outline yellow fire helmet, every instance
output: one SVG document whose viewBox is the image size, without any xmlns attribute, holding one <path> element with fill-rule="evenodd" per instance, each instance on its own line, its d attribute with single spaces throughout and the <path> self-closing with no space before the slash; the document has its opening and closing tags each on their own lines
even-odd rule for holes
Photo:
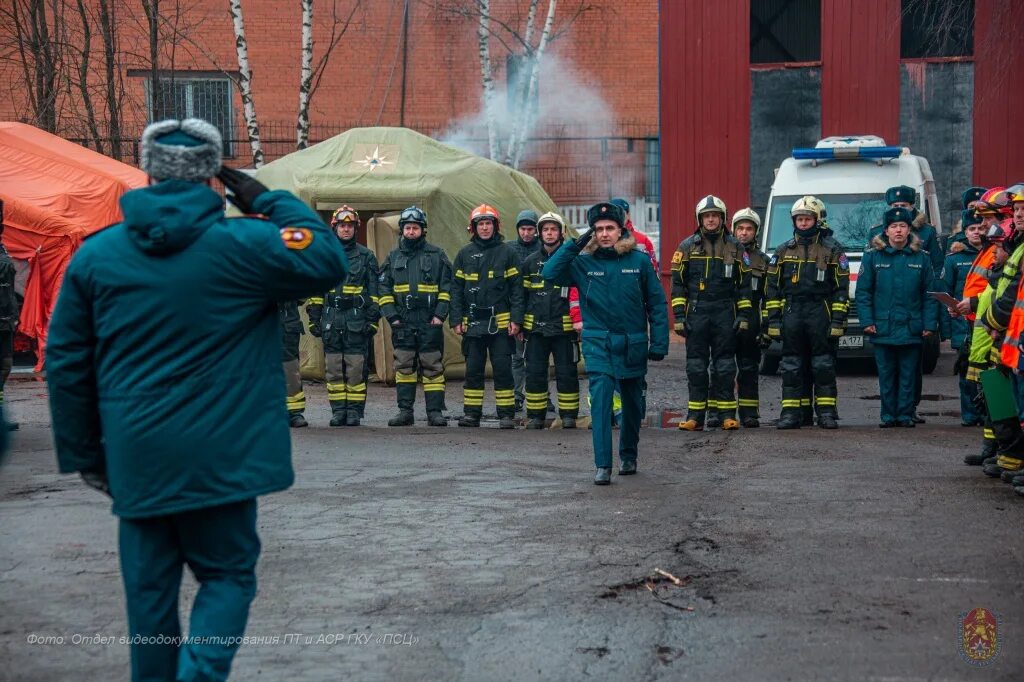
<svg viewBox="0 0 1024 682">
<path fill-rule="evenodd" d="M 538 232 L 545 222 L 551 222 L 557 224 L 560 228 L 562 236 L 564 237 L 566 232 L 565 222 L 561 215 L 554 211 L 543 214 L 537 221 Z"/>
<path fill-rule="evenodd" d="M 761 220 L 759 214 L 751 208 L 748 207 L 738 210 L 732 217 L 731 226 L 734 229 L 739 222 L 746 221 L 753 223 L 755 227 L 755 232 L 759 232 L 761 225 Z"/>
<path fill-rule="evenodd" d="M 804 196 L 796 201 L 793 205 L 791 211 L 791 216 L 794 218 L 800 215 L 807 215 L 813 217 L 817 223 L 820 219 L 820 213 L 818 208 L 819 200 L 812 196 Z"/>
<path fill-rule="evenodd" d="M 710 213 L 715 212 L 720 213 L 723 225 L 727 219 L 727 212 L 726 205 L 723 200 L 713 195 L 707 195 L 698 202 L 695 208 L 695 214 L 698 229 L 701 224 L 701 215 L 705 213 Z"/>
</svg>

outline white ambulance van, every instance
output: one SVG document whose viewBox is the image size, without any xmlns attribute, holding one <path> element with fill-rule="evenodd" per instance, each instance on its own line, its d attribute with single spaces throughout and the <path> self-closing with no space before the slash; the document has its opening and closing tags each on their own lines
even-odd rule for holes
<svg viewBox="0 0 1024 682">
<path fill-rule="evenodd" d="M 875 136 L 846 136 L 822 138 L 813 148 L 798 148 L 777 168 L 766 211 L 765 223 L 761 232 L 761 247 L 770 256 L 778 246 L 793 237 L 793 225 L 790 213 L 793 203 L 805 195 L 813 195 L 824 202 L 827 212 L 827 223 L 837 241 L 843 245 L 850 263 L 850 309 L 846 334 L 839 339 L 839 358 L 874 358 L 869 338 L 864 335 L 856 313 L 855 296 L 857 274 L 871 228 L 881 223 L 885 209 L 884 193 L 890 186 L 905 185 L 914 188 L 918 196 L 917 206 L 941 235 L 941 217 L 932 174 L 928 162 L 924 157 L 913 155 L 908 148 L 888 146 L 882 138 Z M 924 348 L 924 369 L 928 374 L 934 369 L 939 353 L 938 335 L 932 335 Z M 775 342 L 764 354 L 762 373 L 776 373 L 781 353 L 781 343 Z"/>
</svg>

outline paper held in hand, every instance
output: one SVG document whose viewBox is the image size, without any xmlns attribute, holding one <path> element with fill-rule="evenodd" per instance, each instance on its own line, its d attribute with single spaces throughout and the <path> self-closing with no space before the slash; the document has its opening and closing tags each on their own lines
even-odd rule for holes
<svg viewBox="0 0 1024 682">
<path fill-rule="evenodd" d="M 955 309 L 958 303 L 957 300 L 946 292 L 930 291 L 926 293 L 947 307 Z"/>
</svg>

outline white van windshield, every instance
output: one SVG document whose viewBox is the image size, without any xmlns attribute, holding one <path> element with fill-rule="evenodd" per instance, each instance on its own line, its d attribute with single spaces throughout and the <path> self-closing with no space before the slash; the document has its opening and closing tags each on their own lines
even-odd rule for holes
<svg viewBox="0 0 1024 682">
<path fill-rule="evenodd" d="M 848 251 L 862 252 L 866 245 L 871 228 L 881 223 L 887 206 L 882 195 L 876 194 L 844 194 L 840 195 L 816 195 L 826 205 L 828 226 L 834 233 L 834 238 Z M 790 210 L 800 196 L 773 196 L 769 209 L 769 231 L 766 250 L 769 254 L 779 245 L 793 236 L 793 226 Z"/>
</svg>

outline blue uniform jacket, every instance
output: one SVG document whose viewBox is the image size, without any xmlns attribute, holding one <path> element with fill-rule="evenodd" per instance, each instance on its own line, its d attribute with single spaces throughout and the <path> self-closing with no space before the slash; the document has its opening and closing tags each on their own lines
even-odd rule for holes
<svg viewBox="0 0 1024 682">
<path fill-rule="evenodd" d="M 645 376 L 649 352 L 667 356 L 669 337 L 666 297 L 648 255 L 637 248 L 635 238 L 628 232 L 613 248 L 598 248 L 596 240 L 591 240 L 582 253 L 574 241 L 566 241 L 545 264 L 541 275 L 558 286 L 574 286 L 578 288 L 583 322 L 582 349 L 588 372 L 609 374 L 617 378 L 632 378 Z"/>
<path fill-rule="evenodd" d="M 940 278 L 941 289 L 958 300 L 962 298 L 965 281 L 979 250 L 971 245 L 965 240 L 952 240 L 950 248 L 950 253 L 946 256 Z M 971 331 L 971 323 L 962 317 L 951 318 L 947 311 L 942 308 L 939 312 L 940 325 L 944 336 L 950 339 L 952 348 L 958 349 Z"/>
<path fill-rule="evenodd" d="M 934 287 L 934 276 L 930 258 L 921 248 L 919 239 L 912 233 L 908 245 L 898 250 L 893 248 L 883 236 L 875 237 L 863 257 L 857 284 L 856 301 L 859 320 L 864 327 L 875 325 L 878 332 L 870 337 L 873 344 L 903 345 L 921 344 L 923 331 L 937 332 L 939 304 L 925 293 Z"/>
<path fill-rule="evenodd" d="M 207 185 L 171 180 L 126 193 L 120 200 L 125 220 L 87 238 L 68 266 L 50 326 L 46 366 L 57 458 L 61 472 L 106 470 L 113 499 L 113 513 L 124 518 L 142 518 L 231 503 L 289 487 L 293 481 L 277 303 L 321 294 L 342 279 L 348 267 L 341 244 L 313 211 L 287 191 L 264 192 L 254 201 L 254 210 L 268 218 L 225 219 L 222 198 Z"/>
<path fill-rule="evenodd" d="M 935 227 L 925 222 L 925 214 L 914 208 L 915 217 L 911 226 L 912 232 L 920 241 L 920 249 L 928 253 L 934 272 L 939 272 L 943 266 L 944 253 L 938 239 L 938 233 Z M 870 249 L 875 237 L 883 236 L 884 230 L 884 225 L 875 225 L 869 235 L 869 241 L 868 248 Z"/>
</svg>

